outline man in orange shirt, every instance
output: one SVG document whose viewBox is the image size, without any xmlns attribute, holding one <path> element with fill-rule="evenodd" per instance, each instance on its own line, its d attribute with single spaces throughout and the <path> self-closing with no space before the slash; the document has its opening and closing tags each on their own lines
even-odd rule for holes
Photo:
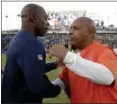
<svg viewBox="0 0 117 104">
<path fill-rule="evenodd" d="M 69 87 L 70 91 L 70 102 L 73 103 L 117 103 L 117 57 L 113 50 L 111 50 L 108 46 L 98 43 L 100 42 L 95 41 L 95 35 L 94 35 L 96 30 L 94 21 L 87 17 L 80 17 L 73 22 L 71 26 L 70 35 L 70 43 L 74 49 L 77 49 L 77 53 L 74 53 L 69 51 L 63 46 L 58 44 L 53 46 L 50 50 L 50 55 L 55 56 L 62 60 L 65 65 L 64 69 L 62 73 L 59 78 L 52 82 L 52 83 L 56 85 L 58 84 L 59 85 L 64 83 L 65 86 Z"/>
</svg>

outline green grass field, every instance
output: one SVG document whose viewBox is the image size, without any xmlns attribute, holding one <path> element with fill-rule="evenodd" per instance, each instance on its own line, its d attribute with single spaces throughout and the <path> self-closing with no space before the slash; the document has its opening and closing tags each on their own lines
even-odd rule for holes
<svg viewBox="0 0 117 104">
<path fill-rule="evenodd" d="M 69 99 L 68 98 L 65 94 L 63 90 L 60 95 L 59 95 L 55 98 L 50 98 L 46 99 L 45 98 L 43 102 L 46 103 L 69 103 Z M 59 69 L 57 69 L 52 71 L 48 73 L 47 74 L 48 78 L 51 80 L 52 80 L 56 79 L 61 72 L 63 70 Z M 3 70 L 6 62 L 6 56 L 2 54 L 2 68 Z M 56 60 L 57 59 L 53 58 L 50 60 L 48 57 L 47 59 L 47 63 L 48 62 Z"/>
</svg>

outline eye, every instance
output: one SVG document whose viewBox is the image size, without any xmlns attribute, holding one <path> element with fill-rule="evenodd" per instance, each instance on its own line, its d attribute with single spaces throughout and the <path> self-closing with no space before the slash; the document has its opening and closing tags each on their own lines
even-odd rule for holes
<svg viewBox="0 0 117 104">
<path fill-rule="evenodd" d="M 44 17 L 46 21 L 50 19 L 49 18 L 47 15 L 45 16 Z"/>
<path fill-rule="evenodd" d="M 69 33 L 69 36 L 74 35 L 71 33 Z"/>
<path fill-rule="evenodd" d="M 69 27 L 71 28 L 69 29 L 80 30 L 80 28 L 75 26 L 71 26 L 73 27 Z"/>
<path fill-rule="evenodd" d="M 81 29 L 75 26 L 74 28 L 75 30 L 79 30 Z"/>
</svg>

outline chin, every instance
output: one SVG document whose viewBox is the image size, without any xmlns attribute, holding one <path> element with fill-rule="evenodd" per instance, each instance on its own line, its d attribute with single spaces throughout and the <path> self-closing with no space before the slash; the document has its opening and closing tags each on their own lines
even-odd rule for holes
<svg viewBox="0 0 117 104">
<path fill-rule="evenodd" d="M 44 34 L 38 36 L 43 37 L 46 35 Z"/>
<path fill-rule="evenodd" d="M 35 33 L 40 37 L 42 37 L 46 34 L 45 33 L 39 32 Z"/>
<path fill-rule="evenodd" d="M 77 51 L 77 49 L 76 45 L 71 45 L 71 49 L 75 51 L 76 49 Z"/>
<path fill-rule="evenodd" d="M 45 31 L 43 31 L 37 28 L 35 28 L 35 32 L 37 36 L 43 37 L 45 35 Z"/>
<path fill-rule="evenodd" d="M 42 32 L 44 33 L 40 33 L 43 35 L 41 35 L 42 37 L 46 35 L 47 31 Z"/>
</svg>

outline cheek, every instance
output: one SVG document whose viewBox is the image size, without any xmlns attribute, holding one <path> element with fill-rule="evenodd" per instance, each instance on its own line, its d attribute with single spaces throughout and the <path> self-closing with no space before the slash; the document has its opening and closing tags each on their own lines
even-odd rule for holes
<svg viewBox="0 0 117 104">
<path fill-rule="evenodd" d="M 39 30 L 43 30 L 43 23 L 39 22 L 38 22 L 36 26 Z"/>
<path fill-rule="evenodd" d="M 47 23 L 46 22 L 44 18 L 41 22 L 43 26 Z"/>
<path fill-rule="evenodd" d="M 75 41 L 80 41 L 81 37 L 81 36 L 80 32 L 76 32 L 74 36 L 74 38 L 77 40 Z"/>
<path fill-rule="evenodd" d="M 40 19 L 36 21 L 38 22 L 36 23 L 38 27 L 40 27 L 44 24 L 43 23 L 42 21 L 44 20 Z"/>
<path fill-rule="evenodd" d="M 40 28 L 40 22 L 38 20 L 35 24 L 37 24 L 35 26 L 37 27 L 35 28 Z"/>
</svg>

